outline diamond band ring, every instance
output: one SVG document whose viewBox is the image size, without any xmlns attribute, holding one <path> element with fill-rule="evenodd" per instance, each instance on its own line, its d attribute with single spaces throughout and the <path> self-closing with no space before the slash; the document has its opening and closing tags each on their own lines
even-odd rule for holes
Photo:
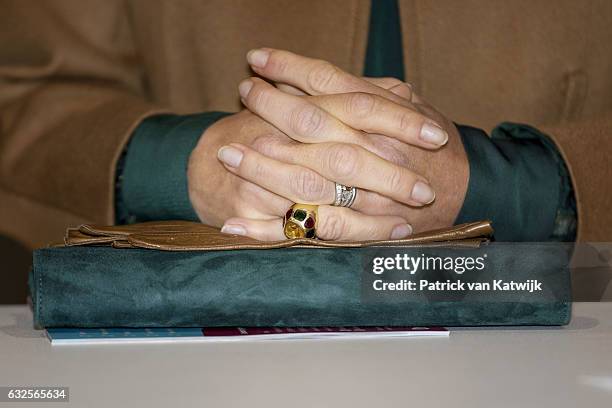
<svg viewBox="0 0 612 408">
<path fill-rule="evenodd" d="M 350 187 L 343 185 L 339 183 L 335 183 L 335 199 L 332 205 L 334 206 L 347 207 L 351 207 L 355 201 L 357 193 L 357 187 Z"/>
</svg>

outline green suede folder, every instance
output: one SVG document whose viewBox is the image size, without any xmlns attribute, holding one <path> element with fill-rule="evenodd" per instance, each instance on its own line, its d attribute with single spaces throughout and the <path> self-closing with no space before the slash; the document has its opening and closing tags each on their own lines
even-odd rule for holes
<svg viewBox="0 0 612 408">
<path fill-rule="evenodd" d="M 479 273 L 425 272 L 412 276 L 446 279 L 476 280 L 481 279 L 539 279 L 548 283 L 544 294 L 475 292 L 434 296 L 400 293 L 383 296 L 371 290 L 371 281 L 379 277 L 367 269 L 373 256 L 398 250 L 393 248 L 294 248 L 197 251 L 165 251 L 146 249 L 95 246 L 46 248 L 35 251 L 30 286 L 35 323 L 39 327 L 196 327 L 230 326 L 430 326 L 537 325 L 563 325 L 568 323 L 571 309 L 568 262 L 570 255 L 565 247 L 527 244 L 491 245 L 478 248 L 447 248 L 442 250 L 465 256 L 488 254 L 487 268 Z M 402 253 L 417 256 L 439 249 L 401 248 Z"/>
</svg>

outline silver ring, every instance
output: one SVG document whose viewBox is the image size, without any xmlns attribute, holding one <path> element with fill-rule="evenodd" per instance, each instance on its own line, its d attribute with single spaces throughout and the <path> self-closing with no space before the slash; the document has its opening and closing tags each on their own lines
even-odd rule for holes
<svg viewBox="0 0 612 408">
<path fill-rule="evenodd" d="M 357 187 L 349 187 L 335 182 L 335 199 L 332 205 L 334 206 L 347 207 L 351 207 L 355 201 L 357 193 Z"/>
</svg>

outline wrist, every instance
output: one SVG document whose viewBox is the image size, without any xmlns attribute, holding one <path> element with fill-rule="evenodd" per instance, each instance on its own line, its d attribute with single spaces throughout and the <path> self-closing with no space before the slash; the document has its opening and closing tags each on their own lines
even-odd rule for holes
<svg viewBox="0 0 612 408">
<path fill-rule="evenodd" d="M 193 209 L 200 221 L 208 225 L 221 226 L 226 217 L 224 215 L 227 211 L 220 197 L 222 193 L 222 188 L 227 181 L 227 172 L 217 159 L 217 151 L 223 144 L 226 124 L 233 115 L 224 114 L 203 130 L 196 145 L 191 152 L 188 161 L 186 174 L 188 190 L 188 196 Z"/>
<path fill-rule="evenodd" d="M 198 220 L 189 198 L 187 180 L 187 166 L 190 155 L 204 130 L 223 114 L 215 112 L 193 115 L 158 115 L 145 119 L 134 132 L 125 156 L 124 166 L 121 178 L 120 195 L 125 212 L 130 215 L 129 219 L 135 222 L 140 221 L 173 219 Z"/>
</svg>

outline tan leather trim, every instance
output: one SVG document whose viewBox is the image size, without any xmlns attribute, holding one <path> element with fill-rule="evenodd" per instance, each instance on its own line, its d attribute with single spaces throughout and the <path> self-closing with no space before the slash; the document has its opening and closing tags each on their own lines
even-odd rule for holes
<svg viewBox="0 0 612 408">
<path fill-rule="evenodd" d="M 223 234 L 216 228 L 197 223 L 181 221 L 161 221 L 118 226 L 103 226 L 85 225 L 67 230 L 65 240 L 66 246 L 101 245 L 111 245 L 117 248 L 131 247 L 172 251 L 193 251 L 256 249 L 269 249 L 289 247 L 332 248 L 348 248 L 378 246 L 412 246 L 436 244 L 469 246 L 478 245 L 492 235 L 493 231 L 489 221 L 475 222 L 438 230 L 421 233 L 402 240 L 340 241 L 324 241 L 305 238 L 301 239 L 265 242 L 242 236 Z"/>
<path fill-rule="evenodd" d="M 213 233 L 218 233 L 219 230 L 210 226 L 194 222 L 176 220 L 171 221 L 153 221 L 134 224 L 122 225 L 112 225 L 108 226 L 92 225 L 85 224 L 78 227 L 78 230 L 83 234 L 93 236 L 126 236 L 137 233 L 183 233 L 190 232 Z"/>
<path fill-rule="evenodd" d="M 66 232 L 64 239 L 64 244 L 74 246 L 82 245 L 109 244 L 113 243 L 113 241 L 117 240 L 117 237 L 112 235 L 104 236 L 90 235 L 83 233 L 77 228 L 69 228 Z"/>
</svg>

